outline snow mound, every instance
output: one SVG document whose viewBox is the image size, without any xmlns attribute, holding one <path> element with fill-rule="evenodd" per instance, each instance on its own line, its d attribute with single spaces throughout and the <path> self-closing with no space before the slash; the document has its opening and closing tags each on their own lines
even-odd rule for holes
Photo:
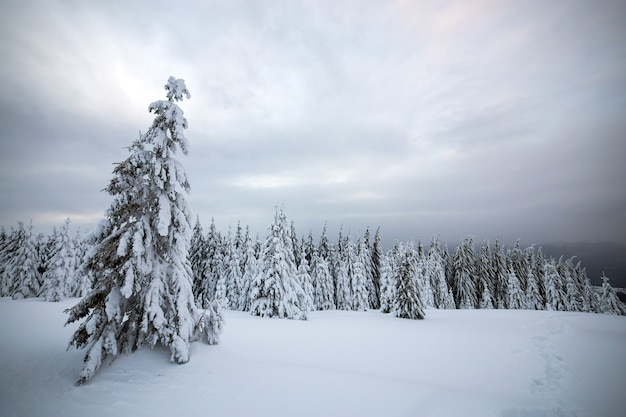
<svg viewBox="0 0 626 417">
<path fill-rule="evenodd" d="M 550 416 L 609 416 L 624 415 L 623 381 L 626 374 L 626 317 L 581 313 L 513 310 L 426 310 L 426 320 L 403 320 L 377 312 L 318 311 L 310 313 L 308 321 L 267 319 L 227 310 L 226 327 L 220 345 L 192 344 L 191 361 L 183 366 L 169 363 L 169 350 L 158 346 L 119 357 L 111 366 L 105 366 L 85 387 L 73 386 L 82 366 L 83 351 L 65 350 L 75 326 L 62 327 L 67 317 L 61 312 L 75 303 L 76 299 L 52 304 L 36 299 L 15 301 L 0 298 L 0 415 L 5 416 L 157 416 L 174 415 L 197 416 L 478 416 L 527 417 Z"/>
</svg>

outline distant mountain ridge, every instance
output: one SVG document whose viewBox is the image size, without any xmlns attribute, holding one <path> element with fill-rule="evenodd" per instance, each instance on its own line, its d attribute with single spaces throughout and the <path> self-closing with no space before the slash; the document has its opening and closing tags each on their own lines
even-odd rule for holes
<svg viewBox="0 0 626 417">
<path fill-rule="evenodd" d="M 602 285 L 601 279 L 603 272 L 610 280 L 611 286 L 624 288 L 626 285 L 626 245 L 610 242 L 588 241 L 580 242 L 554 242 L 537 245 L 535 247 L 541 247 L 545 257 L 553 257 L 557 259 L 562 256 L 566 259 L 575 256 L 576 258 L 586 270 L 587 274 L 593 285 Z"/>
</svg>

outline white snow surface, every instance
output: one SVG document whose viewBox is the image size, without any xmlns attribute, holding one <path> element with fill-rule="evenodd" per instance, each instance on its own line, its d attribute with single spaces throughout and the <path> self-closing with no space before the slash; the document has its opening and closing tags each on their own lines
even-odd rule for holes
<svg viewBox="0 0 626 417">
<path fill-rule="evenodd" d="M 426 320 L 405 320 L 375 311 L 358 312 L 336 311 L 311 312 L 307 321 L 261 318 L 242 312 L 226 311 L 226 327 L 219 345 L 193 344 L 190 363 L 179 366 L 168 361 L 170 351 L 159 346 L 120 356 L 110 366 L 104 365 L 92 380 L 80 388 L 73 385 L 82 368 L 84 351 L 65 350 L 75 326 L 63 326 L 67 316 L 62 312 L 78 300 L 51 303 L 36 299 L 12 300 L 0 298 L 0 416 L 24 416 L 188 416 L 468 416 L 537 417 L 542 416 L 577 417 L 626 415 L 626 317 L 583 313 L 509 310 L 426 310 Z"/>
</svg>

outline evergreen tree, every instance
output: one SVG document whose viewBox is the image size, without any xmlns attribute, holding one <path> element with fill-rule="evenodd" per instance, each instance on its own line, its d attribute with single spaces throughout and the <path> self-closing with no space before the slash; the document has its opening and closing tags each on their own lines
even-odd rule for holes
<svg viewBox="0 0 626 417">
<path fill-rule="evenodd" d="M 563 301 L 564 295 L 561 286 L 561 278 L 557 270 L 554 259 L 549 259 L 544 265 L 544 278 L 543 276 L 546 300 L 546 309 L 552 311 L 565 311 L 565 306 Z"/>
<path fill-rule="evenodd" d="M 576 274 L 575 268 L 573 264 L 573 258 L 569 258 L 564 264 L 562 269 L 563 273 L 562 278 L 563 278 L 565 298 L 565 307 L 567 311 L 581 311 L 583 302 L 581 290 Z"/>
<path fill-rule="evenodd" d="M 371 282 L 372 284 L 370 290 L 370 304 L 373 309 L 380 309 L 380 290 L 381 268 L 381 259 L 383 255 L 380 236 L 380 226 L 375 233 L 374 240 L 371 250 Z"/>
<path fill-rule="evenodd" d="M 394 307 L 394 301 L 396 297 L 396 282 L 398 265 L 404 252 L 400 242 L 396 242 L 393 247 L 389 252 L 382 260 L 381 275 L 381 313 L 388 313 L 392 311 Z"/>
<path fill-rule="evenodd" d="M 442 257 L 437 236 L 433 236 L 429 250 L 427 272 L 432 287 L 435 307 L 439 309 L 456 309 L 453 296 L 447 284 L 445 273 L 444 261 Z"/>
<path fill-rule="evenodd" d="M 532 264 L 529 263 L 528 266 L 526 283 L 527 283 L 525 295 L 526 304 L 525 308 L 533 310 L 542 310 L 544 306 L 544 302 L 540 292 L 538 281 L 535 275 L 535 270 Z"/>
<path fill-rule="evenodd" d="M 508 273 L 506 263 L 506 259 L 503 248 L 498 237 L 494 245 L 492 266 L 495 285 L 494 304 L 499 309 L 508 308 L 509 297 L 508 290 Z"/>
<path fill-rule="evenodd" d="M 170 349 L 172 362 L 185 363 L 189 360 L 189 346 L 198 329 L 219 330 L 219 316 L 202 314 L 195 305 L 192 290 L 192 272 L 187 258 L 191 229 L 191 215 L 186 200 L 189 184 L 183 167 L 173 156 L 178 148 L 187 155 L 188 144 L 183 131 L 188 125 L 183 113 L 176 103 L 189 95 L 183 80 L 170 77 L 165 85 L 167 100 L 153 102 L 148 110 L 155 113 L 155 119 L 148 131 L 132 144 L 129 157 L 115 167 L 114 176 L 106 190 L 114 199 L 106 213 L 106 217 L 94 232 L 94 245 L 84 264 L 85 270 L 94 272 L 93 290 L 69 311 L 68 324 L 84 318 L 73 336 L 70 345 L 87 349 L 84 366 L 77 384 L 83 384 L 92 377 L 106 358 L 135 350 L 145 344 L 152 346 L 159 342 Z M 206 336 L 208 342 L 215 341 L 216 334 Z"/>
<path fill-rule="evenodd" d="M 55 249 L 53 255 L 49 260 L 43 278 L 43 283 L 42 294 L 47 301 L 55 301 L 57 302 L 73 294 L 72 281 L 76 272 L 76 260 L 77 256 L 73 242 L 69 235 L 69 229 L 70 219 L 68 218 L 62 226 L 58 235 Z"/>
<path fill-rule="evenodd" d="M 202 287 L 205 276 L 205 264 L 207 255 L 206 246 L 206 242 L 203 233 L 203 229 L 198 216 L 195 223 L 190 241 L 189 254 L 189 260 L 192 271 L 194 295 L 197 302 L 202 300 L 198 289 Z"/>
<path fill-rule="evenodd" d="M 395 297 L 393 305 L 393 312 L 396 317 L 412 319 L 424 319 L 425 315 L 418 288 L 409 252 L 407 251 L 400 263 L 395 281 Z"/>
<path fill-rule="evenodd" d="M 544 268 L 545 262 L 544 256 L 541 247 L 539 247 L 534 255 L 534 265 L 529 265 L 530 267 L 534 267 L 534 275 L 536 278 L 538 284 L 542 302 L 545 308 L 546 292 L 544 286 L 544 282 L 543 278 L 545 274 Z"/>
<path fill-rule="evenodd" d="M 476 264 L 476 276 L 477 294 L 480 294 L 479 299 L 480 308 L 494 308 L 493 294 L 495 289 L 494 282 L 494 276 L 489 245 L 489 241 L 485 240 L 481 244 L 479 257 Z M 490 297 L 487 299 L 484 297 Z"/>
<path fill-rule="evenodd" d="M 317 310 L 333 310 L 336 308 L 334 302 L 334 288 L 333 279 L 330 270 L 329 262 L 321 257 L 318 253 L 314 254 L 313 262 L 312 279 L 314 287 L 314 305 Z"/>
<path fill-rule="evenodd" d="M 252 302 L 251 295 L 251 286 L 261 272 L 259 262 L 255 241 L 254 242 L 246 232 L 245 249 L 246 247 L 245 258 L 245 263 L 239 302 L 238 310 L 245 311 L 249 311 Z"/>
<path fill-rule="evenodd" d="M 92 289 L 93 275 L 91 271 L 84 271 L 81 267 L 85 260 L 92 244 L 93 243 L 89 239 L 84 237 L 79 229 L 76 234 L 74 241 L 74 245 L 76 254 L 76 266 L 73 281 L 74 283 L 71 295 L 73 297 L 77 297 L 81 298 L 86 296 Z"/>
<path fill-rule="evenodd" d="M 336 307 L 340 310 L 352 310 L 352 296 L 349 267 L 349 237 L 344 238 L 342 231 L 340 228 L 338 243 L 333 257 L 335 285 Z"/>
<path fill-rule="evenodd" d="M 592 285 L 588 277 L 587 277 L 585 269 L 580 267 L 580 262 L 576 266 L 576 271 L 578 278 L 582 283 L 582 311 L 587 312 L 599 312 L 597 294 Z"/>
<path fill-rule="evenodd" d="M 281 208 L 276 207 L 276 210 L 273 223 L 269 226 L 269 234 L 262 248 L 261 272 L 252 284 L 251 289 L 252 302 L 251 307 L 251 314 L 266 317 L 274 317 L 296 319 L 307 319 L 307 307 L 300 304 L 302 288 L 298 284 L 296 280 L 296 267 L 293 253 L 292 242 L 285 214 Z"/>
<path fill-rule="evenodd" d="M 290 232 L 291 246 L 293 250 L 293 255 L 295 262 L 296 268 L 298 268 L 300 264 L 300 257 L 301 253 L 299 245 L 299 241 L 297 235 L 294 221 L 292 220 L 290 224 Z"/>
<path fill-rule="evenodd" d="M 3 227 L 0 231 L 0 235 L 2 238 L 0 241 L 0 296 L 4 297 L 11 296 L 14 285 L 12 277 L 9 272 L 9 264 L 14 255 L 17 250 L 19 244 L 18 231 L 13 229 L 11 233 L 7 234 Z"/>
<path fill-rule="evenodd" d="M 526 273 L 527 271 L 526 260 L 524 252 L 521 248 L 520 244 L 520 240 L 518 239 L 509 253 L 508 258 L 509 266 L 513 268 L 514 272 L 520 283 L 520 287 L 524 292 L 526 288 Z"/>
<path fill-rule="evenodd" d="M 604 271 L 601 280 L 602 278 L 602 293 L 600 299 L 600 309 L 604 314 L 624 315 L 626 314 L 626 310 L 613 289 L 609 282 L 609 278 L 605 276 Z"/>
<path fill-rule="evenodd" d="M 314 289 L 311 280 L 310 269 L 309 264 L 306 258 L 306 254 L 303 249 L 299 257 L 300 261 L 296 275 L 296 279 L 298 286 L 303 290 L 299 292 L 299 304 L 303 310 L 310 311 L 314 309 L 314 304 L 313 300 L 314 294 Z"/>
<path fill-rule="evenodd" d="M 224 266 L 222 244 L 222 237 L 216 228 L 214 219 L 213 217 L 205 241 L 205 248 L 203 255 L 205 256 L 204 263 L 198 270 L 205 275 L 199 276 L 194 283 L 194 296 L 201 307 L 206 308 L 211 300 L 217 299 L 216 295 L 217 285 L 220 278 L 223 277 L 223 270 Z M 225 291 L 221 299 L 220 303 L 224 303 Z"/>
<path fill-rule="evenodd" d="M 516 274 L 513 265 L 509 266 L 508 285 L 508 293 L 509 297 L 508 306 L 509 309 L 523 309 L 526 305 L 526 301 L 524 293 L 521 288 L 519 280 Z"/>
<path fill-rule="evenodd" d="M 226 263 L 225 279 L 226 285 L 226 297 L 229 301 L 229 308 L 234 309 L 238 308 L 242 284 L 243 272 L 241 269 L 242 265 L 241 256 L 239 247 L 242 245 L 237 237 L 231 239 L 229 231 L 229 238 L 226 243 L 227 247 L 227 252 L 225 257 Z"/>
<path fill-rule="evenodd" d="M 369 250 L 363 241 L 358 241 L 355 246 L 350 242 L 348 248 L 349 253 L 348 257 L 349 263 L 349 272 L 352 294 L 351 306 L 353 310 L 365 311 L 369 306 L 369 299 L 366 264 L 369 260 Z"/>
<path fill-rule="evenodd" d="M 431 308 L 435 307 L 434 296 L 433 290 L 428 276 L 426 255 L 425 255 L 421 239 L 419 239 L 417 243 L 417 247 L 413 246 L 412 242 L 407 246 L 411 252 L 411 260 L 414 264 L 413 267 L 416 283 L 418 287 L 418 293 L 420 294 L 422 303 L 425 308 Z"/>
<path fill-rule="evenodd" d="M 5 270 L 7 285 L 10 289 L 10 294 L 13 299 L 17 299 L 39 297 L 41 290 L 41 276 L 39 272 L 39 258 L 35 241 L 32 232 L 32 221 L 26 229 L 22 222 L 18 222 L 18 228 L 14 236 L 12 236 L 13 241 L 9 245 L 11 246 L 10 257 Z"/>
<path fill-rule="evenodd" d="M 473 280 L 474 273 L 474 258 L 473 241 L 472 237 L 468 236 L 458 245 L 453 257 L 454 263 L 453 292 L 457 308 L 462 309 L 469 309 L 476 308 L 478 304 L 477 300 L 477 296 Z"/>
<path fill-rule="evenodd" d="M 489 286 L 487 285 L 483 285 L 482 288 L 482 292 L 481 294 L 479 308 L 482 309 L 493 309 L 494 307 L 492 300 L 493 298 L 489 290 Z"/>
</svg>

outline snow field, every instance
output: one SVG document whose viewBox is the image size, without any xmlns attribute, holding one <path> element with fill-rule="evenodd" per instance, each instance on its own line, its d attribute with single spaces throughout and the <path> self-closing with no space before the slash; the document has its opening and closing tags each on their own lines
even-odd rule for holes
<svg viewBox="0 0 626 417">
<path fill-rule="evenodd" d="M 73 386 L 82 367 L 83 351 L 65 350 L 75 326 L 62 327 L 67 316 L 61 312 L 78 300 L 49 303 L 34 299 L 15 301 L 3 298 L 0 302 L 0 416 L 8 416 L 202 416 L 482 416 L 525 417 L 538 416 L 619 416 L 625 408 L 624 383 L 626 372 L 626 317 L 580 313 L 513 310 L 426 310 L 426 320 L 405 320 L 377 312 L 320 311 L 310 313 L 308 321 L 260 318 L 241 312 L 227 311 L 225 331 L 218 346 L 193 343 L 191 362 L 181 366 L 169 362 L 169 349 L 158 347 L 119 357 L 111 366 L 105 365 L 85 387 Z"/>
</svg>

